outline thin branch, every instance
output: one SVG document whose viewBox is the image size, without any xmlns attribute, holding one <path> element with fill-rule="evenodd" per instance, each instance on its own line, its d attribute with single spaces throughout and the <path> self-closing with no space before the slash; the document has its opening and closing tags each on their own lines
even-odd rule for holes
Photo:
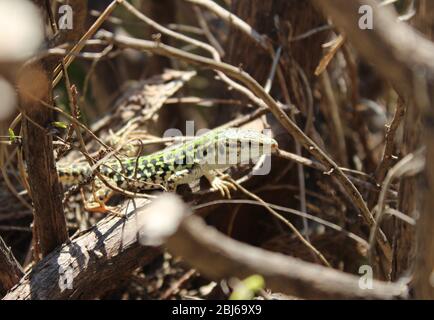
<svg viewBox="0 0 434 320">
<path fill-rule="evenodd" d="M 399 98 L 393 118 L 391 122 L 387 127 L 385 138 L 385 144 L 383 156 L 376 173 L 377 183 L 381 184 L 387 172 L 391 166 L 393 161 L 393 154 L 395 150 L 395 140 L 396 132 L 405 114 L 406 107 L 403 99 Z"/>
<path fill-rule="evenodd" d="M 83 49 L 86 44 L 86 41 L 92 37 L 102 24 L 109 16 L 120 2 L 123 2 L 123 0 L 113 0 L 85 33 L 71 49 L 64 57 L 62 62 L 67 68 L 73 62 L 77 54 Z M 54 73 L 54 79 L 52 83 L 53 87 L 55 87 L 61 79 L 63 74 L 62 71 L 62 63 L 56 66 Z"/>
<path fill-rule="evenodd" d="M 327 105 L 330 112 L 331 119 L 333 128 L 335 133 L 335 138 L 337 142 L 338 148 L 338 155 L 341 161 L 341 165 L 347 166 L 348 164 L 346 143 L 345 142 L 345 136 L 342 123 L 341 118 L 339 111 L 339 107 L 331 85 L 330 78 L 326 69 L 320 76 L 320 77 L 324 92 L 326 98 L 328 103 Z"/>
<path fill-rule="evenodd" d="M 297 210 L 266 202 L 262 202 L 253 200 L 243 199 L 238 199 L 232 200 L 215 200 L 208 202 L 200 204 L 194 206 L 193 209 L 196 210 L 210 206 L 220 204 L 246 204 L 253 205 L 262 206 L 266 205 L 273 209 L 292 214 L 314 221 L 336 231 L 341 232 L 351 239 L 357 242 L 362 246 L 366 248 L 369 246 L 367 241 L 355 234 L 342 228 L 342 227 L 338 225 L 313 215 L 307 213 L 302 211 Z M 408 218 L 406 222 L 409 222 Z"/>
<path fill-rule="evenodd" d="M 424 156 L 425 148 L 423 148 L 414 153 L 410 153 L 402 159 L 388 172 L 386 177 L 383 183 L 379 198 L 378 203 L 374 209 L 376 212 L 375 216 L 376 220 L 374 226 L 371 230 L 369 241 L 369 248 L 368 257 L 372 263 L 373 258 L 374 244 L 376 232 L 378 232 L 381 222 L 385 212 L 386 200 L 386 194 L 393 180 L 398 177 L 403 176 L 414 175 L 422 171 L 425 165 L 425 160 Z"/>
<path fill-rule="evenodd" d="M 331 267 L 330 263 L 327 260 L 310 242 L 303 237 L 303 236 L 292 223 L 283 217 L 272 208 L 263 200 L 258 196 L 250 192 L 232 179 L 228 178 L 230 182 L 232 182 L 238 188 L 236 189 L 241 191 L 248 196 L 253 199 L 257 201 L 264 206 L 264 208 L 272 214 L 276 218 L 290 228 L 297 238 L 310 250 L 311 250 L 314 255 L 327 267 Z"/>
<path fill-rule="evenodd" d="M 378 2 L 374 0 L 315 0 L 316 5 L 332 16 L 334 23 L 343 30 L 345 30 L 347 37 L 358 50 L 366 59 L 374 64 L 376 68 L 384 77 L 392 82 L 402 96 L 408 95 L 413 96 L 414 88 L 409 80 L 415 77 L 414 71 L 426 69 L 434 74 L 434 61 L 432 57 L 434 53 L 434 44 L 415 31 L 405 23 L 399 23 L 396 16 L 391 8 L 379 8 Z M 358 9 L 363 5 L 368 5 L 375 10 L 372 15 L 374 28 L 367 31 L 359 28 L 358 23 L 360 17 Z"/>
<path fill-rule="evenodd" d="M 212 33 L 204 16 L 200 8 L 196 6 L 193 7 L 193 8 L 197 17 L 198 23 L 199 25 L 202 29 L 204 34 L 210 43 L 218 52 L 221 57 L 223 57 L 225 53 L 224 50 L 218 41 Z"/>
<path fill-rule="evenodd" d="M 268 42 L 265 36 L 261 35 L 248 24 L 244 21 L 235 15 L 220 6 L 216 3 L 212 1 L 206 0 L 184 0 L 191 3 L 197 5 L 201 6 L 211 11 L 230 25 L 234 25 L 245 34 L 249 37 L 254 39 L 258 43 L 265 49 L 268 49 Z"/>
</svg>

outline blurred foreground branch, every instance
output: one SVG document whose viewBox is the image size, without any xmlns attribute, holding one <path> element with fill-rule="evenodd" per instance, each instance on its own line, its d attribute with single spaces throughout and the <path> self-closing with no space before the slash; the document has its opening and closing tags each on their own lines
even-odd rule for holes
<svg viewBox="0 0 434 320">
<path fill-rule="evenodd" d="M 374 280 L 372 290 L 362 290 L 359 285 L 359 277 L 318 265 L 310 263 L 291 257 L 254 247 L 229 238 L 211 227 L 207 226 L 201 218 L 194 216 L 190 216 L 182 222 L 178 231 L 168 240 L 167 244 L 169 251 L 184 258 L 190 265 L 211 279 L 218 280 L 225 278 L 236 277 L 242 279 L 255 274 L 263 275 L 267 287 L 274 291 L 309 299 L 389 299 L 404 297 L 406 292 L 405 287 L 398 284 L 386 283 Z"/>
</svg>

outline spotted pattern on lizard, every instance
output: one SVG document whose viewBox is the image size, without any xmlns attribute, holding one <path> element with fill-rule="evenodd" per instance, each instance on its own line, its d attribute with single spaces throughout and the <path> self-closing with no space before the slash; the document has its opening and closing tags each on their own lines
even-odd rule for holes
<svg viewBox="0 0 434 320">
<path fill-rule="evenodd" d="M 204 176 L 208 179 L 214 189 L 218 189 L 224 195 L 230 197 L 229 187 L 234 187 L 230 183 L 219 178 L 216 170 L 225 170 L 240 163 L 253 162 L 263 155 L 268 154 L 277 149 L 277 141 L 257 131 L 247 129 L 229 128 L 227 129 L 215 129 L 184 143 L 175 145 L 152 154 L 144 156 L 110 160 L 103 163 L 99 166 L 98 170 L 103 177 L 120 188 L 132 192 L 142 192 L 147 190 L 156 189 L 176 190 L 177 185 L 190 184 Z M 76 185 L 89 179 L 93 174 L 90 165 L 86 162 L 65 166 L 58 166 L 59 179 L 64 186 Z M 107 194 L 108 190 L 104 190 L 98 193 L 99 200 L 103 200 Z M 102 181 L 95 177 L 95 184 L 99 188 L 103 187 Z"/>
</svg>

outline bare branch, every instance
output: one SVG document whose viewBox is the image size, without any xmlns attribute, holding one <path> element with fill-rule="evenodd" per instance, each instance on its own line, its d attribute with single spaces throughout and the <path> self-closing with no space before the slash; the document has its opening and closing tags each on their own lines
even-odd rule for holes
<svg viewBox="0 0 434 320">
<path fill-rule="evenodd" d="M 309 299 L 325 298 L 332 299 L 391 299 L 405 296 L 406 291 L 404 286 L 396 284 L 374 281 L 373 290 L 362 290 L 359 286 L 359 278 L 348 274 L 280 254 L 274 253 L 232 240 L 211 227 L 205 225 L 202 219 L 194 215 L 184 220 L 175 234 L 167 242 L 168 249 L 175 254 L 181 256 L 192 266 L 204 275 L 216 280 L 233 277 L 244 278 L 253 274 L 261 274 L 264 278 L 267 287 L 274 291 Z"/>
</svg>

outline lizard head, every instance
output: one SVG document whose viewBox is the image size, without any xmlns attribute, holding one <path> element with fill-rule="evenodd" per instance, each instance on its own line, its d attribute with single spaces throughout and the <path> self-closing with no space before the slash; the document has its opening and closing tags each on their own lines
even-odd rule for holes
<svg viewBox="0 0 434 320">
<path fill-rule="evenodd" d="M 276 140 L 258 131 L 250 129 L 233 128 L 229 128 L 222 131 L 220 137 L 229 141 L 235 141 L 239 143 L 247 145 L 255 145 L 262 146 L 270 150 L 274 151 L 278 149 L 278 144 Z"/>
<path fill-rule="evenodd" d="M 247 155 L 247 157 L 251 159 L 255 159 L 265 154 L 269 155 L 269 154 L 278 150 L 278 144 L 276 140 L 258 131 L 247 129 L 233 128 L 229 128 L 221 131 L 219 135 L 219 140 L 224 143 L 227 148 L 234 151 L 236 150 L 236 154 L 241 155 Z"/>
</svg>

